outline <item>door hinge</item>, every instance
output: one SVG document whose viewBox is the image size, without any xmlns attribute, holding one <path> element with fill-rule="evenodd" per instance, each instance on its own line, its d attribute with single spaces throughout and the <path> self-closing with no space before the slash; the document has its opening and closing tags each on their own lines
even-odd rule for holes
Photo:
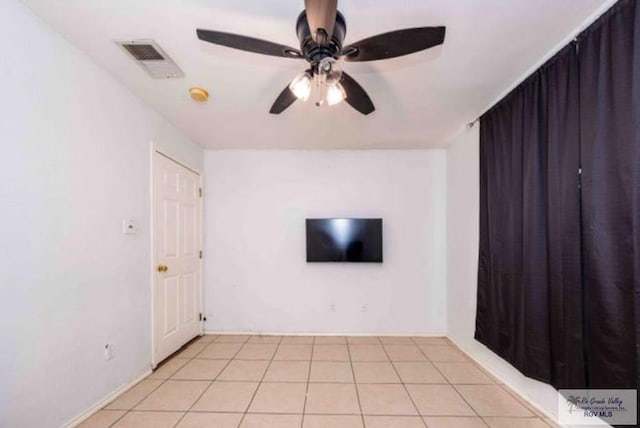
<svg viewBox="0 0 640 428">
<path fill-rule="evenodd" d="M 202 259 L 203 257 L 203 252 L 201 251 L 199 251 L 199 258 Z"/>
<path fill-rule="evenodd" d="M 204 317 L 202 313 L 199 313 L 199 321 L 205 321 L 207 320 L 206 317 Z"/>
<path fill-rule="evenodd" d="M 203 196 L 203 192 L 201 186 L 199 189 L 199 197 L 202 197 Z"/>
</svg>

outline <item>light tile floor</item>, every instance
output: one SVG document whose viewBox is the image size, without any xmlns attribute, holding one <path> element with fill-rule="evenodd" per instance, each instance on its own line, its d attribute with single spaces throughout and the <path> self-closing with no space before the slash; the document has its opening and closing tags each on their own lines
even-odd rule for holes
<svg viewBox="0 0 640 428">
<path fill-rule="evenodd" d="M 399 337 L 310 337 L 238 336 L 201 336 L 162 365 L 148 377 L 121 395 L 82 424 L 82 428 L 95 427 L 262 428 L 422 428 L 481 427 L 546 428 L 554 426 L 522 399 L 499 383 L 445 338 Z"/>
</svg>

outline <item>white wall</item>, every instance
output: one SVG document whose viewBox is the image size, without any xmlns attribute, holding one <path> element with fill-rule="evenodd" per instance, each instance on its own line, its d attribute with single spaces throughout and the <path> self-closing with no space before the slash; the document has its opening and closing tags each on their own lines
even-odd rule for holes
<svg viewBox="0 0 640 428">
<path fill-rule="evenodd" d="M 210 331 L 353 333 L 402 333 L 443 334 L 446 328 L 445 251 L 446 237 L 445 150 L 425 150 L 421 151 L 207 151 L 205 155 L 205 275 L 204 304 L 207 317 L 206 329 Z M 305 219 L 315 217 L 383 217 L 384 264 L 306 263 Z"/>
<path fill-rule="evenodd" d="M 549 385 L 525 377 L 511 365 L 474 339 L 475 325 L 479 236 L 479 124 L 470 129 L 466 129 L 452 139 L 447 151 L 447 280 L 448 304 L 447 335 L 461 348 L 510 386 L 551 416 L 557 417 L 557 391 Z"/>
<path fill-rule="evenodd" d="M 0 75 L 2 91 L 0 102 L 0 138 L 2 161 L 0 172 L 1 219 L 0 296 L 0 427 L 59 427 L 119 388 L 150 368 L 150 158 L 152 141 L 198 169 L 202 163 L 202 152 L 120 84 L 45 25 L 16 0 L 0 1 Z M 139 234 L 126 236 L 120 232 L 123 218 L 134 218 L 139 224 Z M 105 342 L 115 343 L 115 359 L 106 362 L 102 356 Z"/>
</svg>

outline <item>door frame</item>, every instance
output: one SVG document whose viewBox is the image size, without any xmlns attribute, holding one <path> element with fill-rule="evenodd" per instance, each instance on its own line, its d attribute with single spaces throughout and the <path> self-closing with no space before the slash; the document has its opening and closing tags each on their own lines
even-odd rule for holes
<svg viewBox="0 0 640 428">
<path fill-rule="evenodd" d="M 151 276 L 150 285 L 151 290 L 150 294 L 151 298 L 150 307 L 151 339 L 151 368 L 154 370 L 161 361 L 157 361 L 156 350 L 156 334 L 155 315 L 156 287 L 156 264 L 155 209 L 155 173 L 156 168 L 155 154 L 160 155 L 198 175 L 199 179 L 198 184 L 201 191 L 201 197 L 199 198 L 198 209 L 200 216 L 200 229 L 198 234 L 199 240 L 200 251 L 203 251 L 204 237 L 204 221 L 203 200 L 204 196 L 203 183 L 203 175 L 199 170 L 188 165 L 157 147 L 152 141 L 150 155 L 150 238 L 151 250 L 149 271 Z M 199 291 L 200 295 L 200 306 L 199 310 L 204 316 L 203 307 L 204 303 L 203 288 L 203 258 L 200 258 L 198 269 L 200 277 Z M 203 321 L 201 319 L 199 331 L 201 335 L 203 332 Z"/>
</svg>

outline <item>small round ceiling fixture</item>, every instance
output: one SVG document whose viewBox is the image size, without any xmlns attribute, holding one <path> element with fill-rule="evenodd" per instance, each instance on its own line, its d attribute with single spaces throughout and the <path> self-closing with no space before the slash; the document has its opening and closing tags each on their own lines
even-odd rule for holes
<svg viewBox="0 0 640 428">
<path fill-rule="evenodd" d="M 204 102 L 208 101 L 209 95 L 208 91 L 203 88 L 197 87 L 193 87 L 189 89 L 189 93 L 192 99 L 197 102 Z"/>
</svg>

